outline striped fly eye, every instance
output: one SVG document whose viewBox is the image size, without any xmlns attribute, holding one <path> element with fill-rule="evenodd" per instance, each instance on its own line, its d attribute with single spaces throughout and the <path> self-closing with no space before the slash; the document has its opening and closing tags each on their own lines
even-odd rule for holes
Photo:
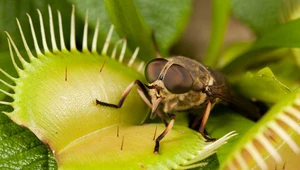
<svg viewBox="0 0 300 170">
<path fill-rule="evenodd" d="M 162 58 L 158 58 L 153 60 L 148 63 L 145 69 L 145 74 L 146 80 L 150 83 L 152 83 L 157 80 L 161 71 L 164 67 L 167 62 L 168 62 L 167 60 Z"/>
<path fill-rule="evenodd" d="M 185 93 L 191 90 L 193 86 L 193 79 L 189 72 L 182 66 L 175 64 L 173 64 L 168 70 L 165 76 L 163 81 L 165 86 L 171 93 L 178 94 Z"/>
</svg>

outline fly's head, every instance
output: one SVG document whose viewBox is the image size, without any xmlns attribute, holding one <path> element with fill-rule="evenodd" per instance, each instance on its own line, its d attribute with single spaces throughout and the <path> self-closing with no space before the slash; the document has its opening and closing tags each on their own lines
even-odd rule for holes
<svg viewBox="0 0 300 170">
<path fill-rule="evenodd" d="M 150 84 L 146 86 L 149 88 L 149 94 L 151 98 L 152 105 L 152 113 L 155 111 L 160 103 L 164 104 L 169 103 L 164 110 L 165 112 L 172 111 L 173 104 L 174 102 L 174 106 L 179 99 L 185 98 L 187 94 L 191 91 L 194 85 L 194 80 L 191 75 L 189 71 L 183 66 L 163 58 L 158 58 L 153 60 L 148 63 L 145 70 L 145 74 L 146 78 L 149 83 Z"/>
</svg>

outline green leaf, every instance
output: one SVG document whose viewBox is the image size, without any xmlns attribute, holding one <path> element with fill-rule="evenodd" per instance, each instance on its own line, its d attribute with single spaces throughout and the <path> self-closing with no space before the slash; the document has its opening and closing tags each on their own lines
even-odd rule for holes
<svg viewBox="0 0 300 170">
<path fill-rule="evenodd" d="M 254 29 L 258 34 L 262 35 L 267 32 L 268 32 L 272 29 L 277 25 L 278 25 L 280 16 L 280 8 L 282 7 L 283 1 L 281 0 L 232 0 L 231 2 L 232 8 L 232 12 L 235 17 L 244 22 Z"/>
<path fill-rule="evenodd" d="M 116 29 L 120 37 L 123 37 L 127 39 L 130 49 L 135 49 L 136 47 L 140 47 L 140 58 L 146 61 L 150 59 L 155 57 L 155 52 L 154 45 L 151 40 L 151 29 L 147 26 L 145 22 L 141 17 L 136 8 L 132 0 L 125 0 L 127 1 L 119 0 L 104 0 L 106 8 L 110 18 Z"/>
<path fill-rule="evenodd" d="M 177 126 L 175 125 L 165 138 L 161 141 L 159 154 L 153 154 L 154 143 L 153 136 L 157 127 L 157 132 L 161 132 L 165 129 L 164 125 L 160 123 L 161 124 L 147 124 L 140 126 L 120 126 L 120 136 L 116 136 L 117 128 L 119 126 L 112 126 L 79 139 L 61 151 L 57 152 L 56 157 L 60 168 L 65 169 L 83 169 L 81 168 L 94 169 L 100 168 L 105 169 L 118 169 L 123 166 L 129 169 L 137 169 L 141 168 L 150 169 L 179 169 L 199 161 L 209 156 L 214 153 L 215 148 L 220 146 L 225 137 L 215 142 L 206 142 L 202 135 L 195 131 L 183 126 Z M 216 166 L 215 164 L 210 166 Z"/>
<path fill-rule="evenodd" d="M 220 165 L 219 166 L 219 162 L 218 159 L 217 154 L 215 154 L 203 160 L 202 162 L 207 162 L 208 164 L 206 166 L 202 167 L 200 167 L 192 169 L 193 170 L 213 170 L 218 169 Z M 226 145 L 228 145 L 227 143 Z M 221 146 L 220 148 L 222 148 Z"/>
<path fill-rule="evenodd" d="M 293 56 L 293 57 L 295 61 L 297 66 L 300 67 L 300 56 L 299 58 L 300 54 L 300 48 L 294 48 L 292 49 L 291 49 Z"/>
<path fill-rule="evenodd" d="M 258 39 L 251 49 L 251 51 L 256 51 L 262 49 L 271 48 L 296 47 L 300 47 L 300 41 L 298 37 L 300 36 L 300 31 L 296 28 L 300 28 L 300 19 L 298 19 L 284 24 L 282 24 L 274 29 L 270 30 Z"/>
<path fill-rule="evenodd" d="M 235 60 L 234 60 L 223 69 L 226 72 L 240 72 L 243 70 L 245 70 L 252 65 L 257 65 L 268 60 L 274 60 L 278 58 L 278 56 L 283 56 L 282 53 L 287 52 L 283 50 L 277 52 L 282 54 L 274 54 L 262 56 L 263 52 L 273 50 L 277 48 L 289 48 L 300 47 L 300 39 L 297 37 L 300 37 L 300 32 L 298 29 L 300 26 L 300 19 L 299 19 L 283 24 L 282 24 L 275 28 L 270 30 L 265 34 L 260 37 L 253 45 L 249 51 L 240 56 Z"/>
<path fill-rule="evenodd" d="M 247 51 L 252 46 L 252 42 L 240 42 L 238 43 L 230 44 L 226 49 L 220 58 L 218 62 L 218 68 L 222 68 L 229 64 L 230 63 L 238 57 Z"/>
<path fill-rule="evenodd" d="M 5 115 L 2 113 L 0 113 L 0 168 L 3 169 L 57 169 L 57 165 L 52 153 L 49 148 L 48 148 L 29 130 L 23 127 L 17 125 L 13 122 Z M 9 110 L 9 108 L 0 105 L 0 112 Z"/>
<path fill-rule="evenodd" d="M 168 57 L 170 48 L 174 45 L 183 32 L 190 17 L 192 9 L 193 1 L 189 0 L 157 0 L 153 1 L 145 0 L 134 0 L 135 4 L 141 15 L 145 20 L 145 22 L 149 25 L 151 29 L 155 31 L 155 35 L 159 49 L 160 53 L 164 56 Z"/>
<path fill-rule="evenodd" d="M 223 146 L 218 150 L 217 155 L 220 164 L 222 163 L 228 154 L 231 150 L 231 149 L 247 132 L 255 123 L 248 119 L 230 110 L 224 106 L 220 105 L 217 105 L 212 111 L 209 118 L 205 129 L 210 136 L 214 138 L 219 138 L 221 137 L 229 131 L 235 131 L 237 132 L 237 136 L 233 137 L 223 148 Z"/>
<path fill-rule="evenodd" d="M 260 169 L 273 169 L 275 164 L 278 167 L 284 167 L 287 169 L 293 169 L 299 162 L 299 154 L 300 150 L 299 145 L 300 137 L 299 133 L 300 109 L 300 89 L 298 89 L 285 96 L 283 96 L 281 101 L 272 106 L 270 110 L 253 126 L 235 146 L 231 148 L 231 152 L 227 156 L 225 161 L 221 165 L 221 169 L 227 169 L 231 167 L 235 169 L 245 169 L 246 166 L 249 170 L 255 167 L 260 167 Z"/>
<path fill-rule="evenodd" d="M 300 69 L 299 67 L 292 58 L 294 56 L 286 56 L 286 57 L 279 61 L 280 62 L 270 63 L 269 66 L 272 71 L 273 71 L 276 76 L 282 83 L 286 85 L 292 90 L 293 90 L 300 87 Z M 299 55 L 298 57 L 300 58 Z M 293 50 L 295 50 L 294 48 Z"/>
<path fill-rule="evenodd" d="M 211 36 L 208 48 L 206 52 L 205 57 L 203 62 L 208 65 L 214 67 L 215 67 L 217 63 L 219 58 L 220 52 L 222 48 L 224 36 L 227 26 L 227 24 L 230 12 L 230 0 L 213 0 L 212 3 L 212 11 L 213 9 L 212 18 L 212 25 Z"/>
<path fill-rule="evenodd" d="M 236 91 L 237 91 L 248 98 L 257 100 L 265 102 L 269 104 L 272 104 L 277 102 L 281 100 L 283 96 L 284 96 L 289 93 L 290 93 L 290 90 L 276 78 L 272 71 L 267 67 L 263 69 L 254 74 L 248 72 L 240 79 L 235 83 Z"/>
<path fill-rule="evenodd" d="M 118 123 L 131 124 L 140 124 L 145 120 L 148 115 L 148 107 L 143 100 L 135 100 L 140 98 L 136 90 L 132 90 L 130 94 L 126 99 L 126 103 L 120 109 L 105 107 L 96 104 L 96 99 L 106 102 L 113 103 L 118 103 L 123 92 L 129 84 L 138 79 L 142 80 L 143 78 L 141 74 L 119 62 L 106 56 L 96 55 L 89 53 L 88 54 L 77 52 L 62 52 L 55 55 L 47 54 L 43 55 L 46 59 L 41 59 L 43 56 L 38 56 L 38 62 L 32 62 L 24 67 L 24 71 L 19 73 L 19 77 L 16 81 L 16 86 L 12 98 L 14 99 L 11 105 L 14 107 L 14 112 L 5 113 L 18 124 L 26 126 L 37 135 L 40 139 L 46 143 L 56 152 L 80 138 L 96 131 Z M 100 73 L 100 70 L 104 62 L 105 65 Z"/>
<path fill-rule="evenodd" d="M 152 40 L 150 31 L 153 30 L 155 34 L 159 48 L 160 53 L 164 56 L 168 56 L 169 50 L 179 37 L 183 31 L 190 15 L 192 6 L 192 1 L 170 0 L 149 1 L 145 0 L 135 0 L 134 3 L 130 1 L 107 1 L 108 3 L 106 5 L 109 9 L 114 11 L 109 12 L 112 20 L 117 30 L 120 35 L 125 35 L 128 41 L 134 41 L 133 47 L 140 46 L 142 51 L 144 50 L 149 52 L 145 52 L 140 53 L 141 58 L 147 61 L 154 57 Z M 171 14 L 173 15 L 166 15 L 166 13 Z M 122 13 L 121 10 L 126 10 Z M 120 7 L 121 9 L 115 8 Z M 122 2 L 124 4 L 121 6 Z M 122 15 L 117 14 L 121 13 Z"/>
<path fill-rule="evenodd" d="M 32 1 L 28 1 L 8 0 L 1 0 L 0 3 L 0 19 L 1 17 L 0 24 L 0 51 L 7 51 L 8 48 L 6 34 L 5 36 L 4 31 L 10 31 L 12 36 L 19 36 L 19 32 L 16 23 L 15 18 L 19 18 L 20 22 L 21 21 L 27 20 L 26 15 L 24 14 L 29 13 L 33 10 L 31 8 L 33 5 Z M 25 27 L 27 28 L 24 28 L 24 32 L 29 33 L 29 28 Z M 21 40 L 19 40 L 15 42 L 18 44 L 21 44 Z"/>
</svg>

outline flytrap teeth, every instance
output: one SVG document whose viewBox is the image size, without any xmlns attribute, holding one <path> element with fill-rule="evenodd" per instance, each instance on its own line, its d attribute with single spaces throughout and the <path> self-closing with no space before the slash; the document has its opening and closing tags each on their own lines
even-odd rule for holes
<svg viewBox="0 0 300 170">
<path fill-rule="evenodd" d="M 249 136 L 247 137 L 250 139 L 243 143 L 239 143 L 235 149 L 232 155 L 229 156 L 228 159 L 221 169 L 248 169 L 252 167 L 251 161 L 256 163 L 256 166 L 261 169 L 270 169 L 270 160 L 268 161 L 269 157 L 273 158 L 275 164 L 280 164 L 288 160 L 285 160 L 285 156 L 281 154 L 280 148 L 284 145 L 292 151 L 295 155 L 300 156 L 300 148 L 298 140 L 300 133 L 300 94 L 297 90 L 291 94 L 289 98 L 284 100 L 289 100 L 291 99 L 290 103 L 282 107 L 281 102 L 272 107 L 265 117 L 259 122 L 260 126 L 259 131 L 254 128 L 250 129 L 251 132 L 248 132 Z"/>
<path fill-rule="evenodd" d="M 28 18 L 29 26 L 33 43 L 35 55 L 31 50 L 26 39 L 31 37 L 26 37 L 23 31 L 20 21 L 16 19 L 17 24 L 25 51 L 28 59 L 27 62 L 23 57 L 13 39 L 8 32 L 6 32 L 10 55 L 13 66 L 16 71 L 18 76 L 16 78 L 9 73 L 0 68 L 0 74 L 2 74 L 16 84 L 20 82 L 18 77 L 23 77 L 26 75 L 26 71 L 31 69 L 35 69 L 32 64 L 34 63 L 32 62 L 39 63 L 43 62 L 39 59 L 45 59 L 60 53 L 68 54 L 73 53 L 80 53 L 76 46 L 75 21 L 75 5 L 72 6 L 71 20 L 70 33 L 70 50 L 67 49 L 64 37 L 63 24 L 61 13 L 58 9 L 57 11 L 58 25 L 58 35 L 59 39 L 56 39 L 52 10 L 50 5 L 48 5 L 49 23 L 49 30 L 50 44 L 47 44 L 47 33 L 45 30 L 43 16 L 41 11 L 37 8 L 41 38 L 38 42 L 37 33 L 34 27 L 34 22 L 29 14 L 26 14 Z M 99 55 L 97 51 L 97 46 L 99 30 L 99 17 L 97 20 L 96 26 L 94 30 L 91 47 L 91 50 L 89 50 L 88 45 L 88 9 L 86 12 L 84 28 L 83 32 L 82 49 L 82 53 L 97 55 Z M 125 53 L 127 46 L 127 42 L 125 38 L 123 38 L 115 44 L 115 47 L 112 52 L 111 58 L 116 59 L 123 64 Z M 1 93 L 14 99 L 15 98 L 14 93 L 9 92 L 11 90 L 15 91 L 17 85 L 13 85 L 4 79 L 0 78 L 0 83 L 9 88 L 0 89 L 0 93 Z M 112 24 L 109 30 L 104 44 L 99 57 L 105 57 L 109 55 L 107 55 L 114 29 Z M 139 47 L 137 47 L 131 57 L 127 65 L 128 67 L 132 67 L 134 63 L 139 51 Z M 144 62 L 141 62 L 138 68 L 135 70 L 142 73 Z M 4 101 L 0 101 L 0 105 L 12 105 L 12 103 L 2 100 Z M 67 71 L 67 67 L 66 65 L 65 77 L 65 81 L 68 81 Z M 118 45 L 122 45 L 119 56 L 117 51 L 118 51 Z M 100 69 L 100 73 L 101 72 L 105 63 L 105 61 Z M 41 40 L 42 48 L 39 44 Z"/>
<path fill-rule="evenodd" d="M 7 87 L 12 90 L 15 90 L 15 86 L 2 79 L 0 79 L 0 83 L 6 86 Z M 6 72 L 0 68 L 0 73 L 1 73 L 11 80 L 14 81 L 18 79 L 14 77 L 13 77 Z M 8 92 L 8 91 L 1 89 L 0 88 L 0 93 L 1 93 L 7 96 L 12 97 L 13 97 L 13 94 Z M 3 101 L 0 100 L 0 104 L 5 105 L 9 105 L 10 107 L 12 103 L 11 102 Z"/>
<path fill-rule="evenodd" d="M 72 6 L 71 24 L 70 35 L 70 52 L 66 47 L 64 38 L 63 27 L 63 23 L 60 11 L 57 11 L 58 15 L 58 22 L 60 42 L 60 51 L 56 42 L 53 20 L 52 10 L 49 4 L 48 8 L 49 18 L 50 35 L 52 50 L 50 50 L 47 43 L 46 36 L 42 14 L 39 9 L 37 10 L 39 17 L 40 27 L 41 33 L 41 37 L 43 52 L 39 46 L 35 30 L 33 24 L 33 22 L 29 14 L 27 14 L 29 22 L 31 32 L 33 40 L 34 48 L 38 57 L 44 57 L 47 55 L 52 55 L 52 53 L 61 53 L 78 52 L 76 45 L 75 22 L 75 5 Z M 97 55 L 97 46 L 99 26 L 99 18 L 97 21 L 92 41 L 91 50 L 88 49 L 88 9 L 86 13 L 83 35 L 82 53 L 91 53 Z M 117 53 L 118 47 L 122 42 L 122 48 L 118 57 L 118 62 L 123 62 L 127 46 L 127 42 L 125 38 L 123 38 L 116 43 L 111 55 L 111 58 L 115 59 Z M 8 39 L 8 43 L 16 54 L 20 61 L 24 69 L 30 64 L 21 56 L 21 55 L 13 40 L 10 35 L 6 32 Z M 24 34 L 20 23 L 18 19 L 16 19 L 17 23 L 25 49 L 29 58 L 30 62 L 36 59 L 30 50 Z M 107 56 L 108 49 L 111 43 L 111 40 L 114 29 L 113 24 L 110 28 L 101 52 L 101 55 Z M 126 66 L 131 67 L 135 61 L 139 51 L 139 47 L 137 47 L 134 52 Z M 13 57 L 12 50 L 10 50 L 13 64 L 18 72 L 22 70 L 21 68 L 17 66 Z M 143 68 L 144 63 L 141 63 L 137 70 L 140 72 Z"/>
</svg>

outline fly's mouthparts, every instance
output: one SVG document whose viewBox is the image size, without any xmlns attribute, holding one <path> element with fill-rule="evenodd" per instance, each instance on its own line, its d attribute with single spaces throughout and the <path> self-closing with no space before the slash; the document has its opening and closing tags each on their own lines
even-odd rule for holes
<svg viewBox="0 0 300 170">
<path fill-rule="evenodd" d="M 164 89 L 160 86 L 155 84 L 153 85 L 151 85 L 143 84 L 149 89 L 154 89 L 159 90 L 157 91 Z"/>
<path fill-rule="evenodd" d="M 151 85 L 143 84 L 149 89 L 155 89 L 155 86 L 157 85 Z"/>
</svg>

